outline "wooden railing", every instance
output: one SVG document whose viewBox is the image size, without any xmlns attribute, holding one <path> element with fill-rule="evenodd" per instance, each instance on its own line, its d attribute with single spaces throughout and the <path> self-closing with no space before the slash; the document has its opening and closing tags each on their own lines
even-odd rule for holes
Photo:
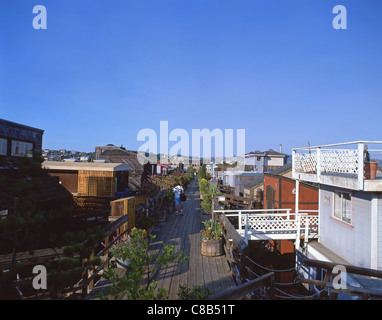
<svg viewBox="0 0 382 320">
<path fill-rule="evenodd" d="M 270 299 L 274 299 L 274 273 L 270 272 L 260 277 L 242 284 L 228 291 L 223 292 L 212 296 L 206 300 L 231 300 L 238 299 L 250 294 L 256 290 L 263 289 L 264 295 Z"/>
<path fill-rule="evenodd" d="M 109 249 L 125 235 L 130 230 L 129 221 L 129 215 L 126 214 L 120 217 L 116 220 L 112 222 L 106 227 L 102 230 L 105 235 L 104 248 L 100 250 L 97 254 L 94 254 L 94 250 L 90 255 L 89 259 L 96 257 L 100 257 L 102 261 L 98 267 L 94 269 L 88 267 L 83 270 L 83 277 L 76 287 L 70 291 L 75 292 L 81 289 L 81 297 L 83 298 L 93 289 L 94 285 L 94 281 L 100 274 L 104 269 L 107 270 L 111 256 L 109 256 Z"/>
<path fill-rule="evenodd" d="M 382 299 L 382 291 L 377 289 L 371 288 L 358 287 L 352 286 L 348 284 L 340 288 L 336 288 L 331 281 L 331 279 L 333 276 L 333 269 L 339 266 L 339 264 L 330 262 L 303 258 L 302 265 L 319 269 L 325 270 L 325 275 L 324 279 L 320 280 L 300 278 L 301 283 L 304 283 L 309 285 L 320 286 L 325 290 L 328 290 L 330 293 L 330 299 L 334 300 L 338 298 L 338 294 L 342 294 L 360 296 L 364 300 L 372 298 L 378 299 Z M 347 274 L 360 275 L 368 277 L 377 278 L 382 279 L 382 271 L 373 269 L 364 268 L 351 265 L 341 265 L 346 271 Z"/>
<path fill-rule="evenodd" d="M 222 201 L 221 202 L 226 205 L 232 206 L 243 207 L 241 208 L 251 209 L 253 205 L 254 199 L 242 197 L 240 196 L 236 196 L 232 194 L 230 194 L 224 193 L 223 195 L 225 199 Z"/>
<path fill-rule="evenodd" d="M 100 276 L 102 270 L 107 269 L 111 258 L 108 253 L 111 246 L 121 238 L 125 233 L 129 231 L 128 225 L 129 221 L 129 215 L 124 215 L 101 230 L 105 236 L 104 243 L 105 246 L 95 254 L 96 248 L 92 250 L 88 258 L 82 260 L 83 269 L 82 272 L 82 278 L 72 287 L 62 290 L 60 294 L 67 295 L 76 294 L 81 298 L 83 298 L 93 289 L 95 279 Z M 39 263 L 43 264 L 48 261 L 52 261 L 53 258 L 57 259 L 64 257 L 63 252 L 63 248 L 57 248 L 54 250 L 55 255 L 51 254 L 48 256 L 41 256 L 41 261 L 36 259 L 34 263 Z M 38 299 L 49 299 L 48 292 L 44 292 L 37 295 L 35 294 L 21 297 L 25 300 Z M 32 283 L 33 278 L 31 277 L 16 280 L 11 284 L 15 287 Z M 86 262 L 91 260 L 96 257 L 99 257 L 101 262 L 98 266 L 87 265 Z M 46 249 L 40 250 L 45 252 L 48 250 Z M 85 245 L 85 241 L 82 245 Z"/>
<path fill-rule="evenodd" d="M 237 285 L 244 282 L 246 269 L 245 270 L 246 257 L 248 249 L 247 245 L 243 239 L 238 233 L 234 227 L 228 219 L 224 214 L 218 214 L 217 219 L 222 228 L 222 233 L 224 240 L 224 248 L 226 255 L 226 257 L 230 267 L 232 275 Z"/>
<path fill-rule="evenodd" d="M 217 294 L 209 298 L 211 300 L 223 300 L 240 298 L 259 289 L 263 289 L 262 295 L 272 299 L 274 295 L 274 276 L 273 271 L 267 274 L 253 280 L 248 281 L 251 277 L 248 273 L 248 261 L 247 257 L 248 249 L 248 245 L 238 233 L 225 214 L 217 212 L 216 214 L 216 218 L 222 229 L 222 233 L 224 240 L 224 248 L 227 260 L 231 270 L 232 275 L 237 285 L 237 287 L 225 292 Z"/>
</svg>

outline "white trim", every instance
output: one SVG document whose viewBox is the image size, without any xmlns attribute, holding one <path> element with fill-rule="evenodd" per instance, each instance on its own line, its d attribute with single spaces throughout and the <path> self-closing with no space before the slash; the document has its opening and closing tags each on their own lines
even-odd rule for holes
<svg viewBox="0 0 382 320">
<path fill-rule="evenodd" d="M 371 230 L 370 234 L 371 248 L 371 258 L 370 265 L 372 269 L 378 269 L 378 195 L 377 195 L 373 193 L 371 196 Z"/>
</svg>

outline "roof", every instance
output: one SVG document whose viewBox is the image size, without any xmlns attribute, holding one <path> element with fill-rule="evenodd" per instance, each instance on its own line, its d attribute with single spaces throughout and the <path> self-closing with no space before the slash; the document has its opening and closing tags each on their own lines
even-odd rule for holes
<svg viewBox="0 0 382 320">
<path fill-rule="evenodd" d="M 244 188 L 248 188 L 249 189 L 254 187 L 262 183 L 264 183 L 264 177 L 263 175 L 258 177 L 257 177 L 252 181 L 245 183 L 243 185 Z"/>
<path fill-rule="evenodd" d="M 282 153 L 272 150 L 274 149 L 270 149 L 264 152 L 266 155 L 273 156 L 279 156 L 284 157 L 287 155 Z"/>
<path fill-rule="evenodd" d="M 110 156 L 137 156 L 137 154 L 133 152 L 129 151 L 119 148 L 113 148 L 105 150 L 101 153 L 101 157 Z"/>
<path fill-rule="evenodd" d="M 143 166 L 139 160 L 139 156 L 137 153 L 120 148 L 115 147 L 115 148 L 106 149 L 100 154 L 100 158 L 106 159 L 110 161 L 112 163 L 122 163 L 128 165 L 131 169 L 131 170 L 141 174 L 144 170 Z"/>
<path fill-rule="evenodd" d="M 263 173 L 259 173 L 250 171 L 246 172 L 241 172 L 237 174 L 236 175 L 236 176 L 245 177 L 263 177 Z"/>
<path fill-rule="evenodd" d="M 265 153 L 258 150 L 252 152 L 250 152 L 244 155 L 260 155 L 258 156 L 262 155 L 265 155 Z"/>
<path fill-rule="evenodd" d="M 249 156 L 269 156 L 284 157 L 287 155 L 282 153 L 272 150 L 274 149 L 269 149 L 269 150 L 262 152 L 258 150 L 254 151 L 255 152 L 250 152 L 244 155 Z"/>
<path fill-rule="evenodd" d="M 131 170 L 131 166 L 127 164 L 123 163 L 114 163 L 92 162 L 70 162 L 50 161 L 46 161 L 42 163 L 42 167 L 49 170 L 77 170 L 100 171 L 126 171 Z"/>
<path fill-rule="evenodd" d="M 44 130 L 37 128 L 22 124 L 18 123 L 3 119 L 0 118 L 0 124 L 4 125 L 4 128 L 7 124 L 8 126 L 17 127 L 23 129 L 31 130 L 34 131 L 38 132 L 42 134 L 44 133 Z"/>
<path fill-rule="evenodd" d="M 64 200 L 71 200 L 71 193 L 64 188 L 58 181 L 55 177 L 52 177 L 48 174 L 43 174 L 43 175 L 36 177 L 32 179 L 36 183 L 36 187 L 24 193 L 23 197 L 27 199 L 34 200 L 40 202 Z M 2 205 L 9 206 L 13 206 L 14 197 L 17 196 L 15 192 L 16 192 L 17 186 L 21 181 L 25 180 L 25 176 L 17 169 L 9 169 L 5 170 L 0 170 L 0 175 L 5 179 L 5 183 L 0 184 L 0 194 L 5 203 Z"/>
<path fill-rule="evenodd" d="M 289 163 L 285 165 L 280 167 L 279 168 L 274 170 L 270 172 L 271 174 L 278 175 L 283 173 L 287 171 L 291 171 L 292 169 L 292 163 Z"/>
<path fill-rule="evenodd" d="M 133 191 L 139 191 L 139 190 L 141 186 L 141 179 L 136 177 L 129 177 L 128 184 L 129 189 Z"/>
</svg>

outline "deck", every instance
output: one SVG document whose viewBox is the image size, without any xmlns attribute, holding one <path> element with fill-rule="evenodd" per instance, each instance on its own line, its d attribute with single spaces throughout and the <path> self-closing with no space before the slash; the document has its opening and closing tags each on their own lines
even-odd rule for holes
<svg viewBox="0 0 382 320">
<path fill-rule="evenodd" d="M 176 249 L 184 252 L 189 258 L 182 263 L 173 263 L 161 271 L 157 278 L 158 286 L 166 289 L 169 293 L 169 299 L 174 300 L 180 299 L 177 294 L 180 285 L 185 285 L 191 288 L 197 285 L 209 288 L 212 295 L 226 291 L 236 287 L 235 283 L 225 256 L 213 257 L 206 257 L 201 255 L 201 235 L 200 231 L 203 227 L 202 220 L 210 218 L 200 211 L 200 196 L 196 179 L 191 182 L 186 192 L 187 198 L 184 208 L 184 215 L 177 216 L 173 213 L 168 215 L 165 221 L 161 222 L 154 232 L 156 236 L 152 244 L 152 250 L 159 250 L 165 244 L 175 245 Z M 107 287 L 104 280 L 100 280 L 90 294 L 87 299 L 93 299 L 97 293 Z"/>
</svg>

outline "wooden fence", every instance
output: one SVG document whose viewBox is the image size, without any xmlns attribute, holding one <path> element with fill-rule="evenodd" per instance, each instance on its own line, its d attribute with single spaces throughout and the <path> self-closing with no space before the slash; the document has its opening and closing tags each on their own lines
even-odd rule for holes
<svg viewBox="0 0 382 320">
<path fill-rule="evenodd" d="M 224 214 L 219 214 L 217 218 L 222 228 L 222 232 L 224 240 L 224 249 L 226 254 L 227 260 L 230 266 L 232 274 L 237 284 L 240 284 L 244 282 L 245 266 L 248 247 L 243 238 L 239 235 L 234 227 L 228 219 Z"/>
</svg>

